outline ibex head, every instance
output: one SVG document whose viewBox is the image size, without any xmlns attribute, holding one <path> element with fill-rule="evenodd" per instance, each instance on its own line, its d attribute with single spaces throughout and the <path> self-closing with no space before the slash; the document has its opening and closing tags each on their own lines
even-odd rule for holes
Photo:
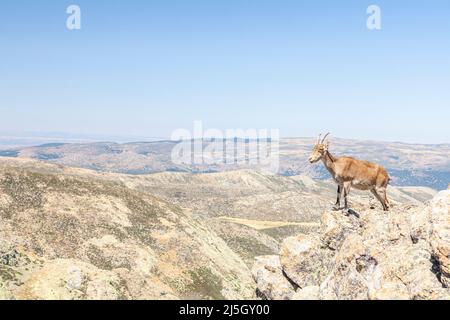
<svg viewBox="0 0 450 320">
<path fill-rule="evenodd" d="M 320 134 L 309 158 L 309 163 L 314 163 L 320 160 L 325 155 L 328 150 L 329 144 L 329 140 L 326 140 L 330 133 L 327 133 L 321 141 L 321 136 Z"/>
</svg>

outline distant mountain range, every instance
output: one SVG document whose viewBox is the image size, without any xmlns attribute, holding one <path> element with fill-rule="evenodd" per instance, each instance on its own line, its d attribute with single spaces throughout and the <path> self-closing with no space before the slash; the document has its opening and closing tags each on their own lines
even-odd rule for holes
<svg viewBox="0 0 450 320">
<path fill-rule="evenodd" d="M 102 172 L 108 172 L 132 174 L 144 174 L 162 172 L 183 172 L 196 173 L 219 172 L 247 169 L 258 170 L 258 165 L 240 164 L 216 164 L 212 165 L 204 164 L 182 165 L 173 163 L 171 159 L 171 152 L 177 142 L 168 141 L 133 142 L 125 143 L 107 142 L 65 143 L 48 137 L 45 144 L 37 146 L 30 146 L 11 148 L 0 150 L 0 156 L 37 159 L 63 165 L 90 169 Z M 438 190 L 446 189 L 450 181 L 450 144 L 429 145 L 394 142 L 362 141 L 333 138 L 330 150 L 336 156 L 344 155 L 380 163 L 386 167 L 393 179 L 393 184 L 399 186 L 427 186 Z M 329 175 L 322 164 L 311 165 L 307 160 L 315 140 L 311 138 L 286 138 L 279 141 L 279 156 L 280 162 L 278 174 L 284 176 L 304 175 L 317 179 L 330 179 Z M 245 141 L 250 148 L 257 141 Z M 204 141 L 204 148 L 210 143 Z"/>
<path fill-rule="evenodd" d="M 112 141 L 120 143 L 135 141 L 151 141 L 164 140 L 160 137 L 146 137 L 130 135 L 126 136 L 122 135 L 92 134 L 76 134 L 64 132 L 19 132 L 21 133 L 5 131 L 0 131 L 0 150 L 4 150 L 16 148 L 20 148 L 55 143 L 89 143 L 105 141 Z"/>
</svg>

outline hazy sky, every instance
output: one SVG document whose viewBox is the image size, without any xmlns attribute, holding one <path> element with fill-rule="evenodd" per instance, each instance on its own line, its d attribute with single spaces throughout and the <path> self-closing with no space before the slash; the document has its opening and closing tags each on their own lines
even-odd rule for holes
<svg viewBox="0 0 450 320">
<path fill-rule="evenodd" d="M 279 128 L 282 136 L 312 136 L 327 130 L 340 137 L 434 143 L 450 141 L 450 2 L 446 0 L 425 1 L 399 0 L 392 1 L 256 0 L 166 0 L 152 1 L 46 0 L 35 1 L 1 0 L 0 8 L 0 131 L 62 131 L 75 133 L 116 134 L 167 137 L 177 128 L 192 128 L 193 120 L 202 120 L 205 128 Z M 380 5 L 382 12 L 382 31 L 369 31 L 366 27 L 366 8 L 372 4 Z M 74 3 L 81 7 L 82 30 L 66 30 L 66 7 Z"/>
</svg>

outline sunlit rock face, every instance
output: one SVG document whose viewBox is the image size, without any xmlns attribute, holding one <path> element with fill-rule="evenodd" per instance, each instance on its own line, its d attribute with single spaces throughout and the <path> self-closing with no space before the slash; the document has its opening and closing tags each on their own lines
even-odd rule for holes
<svg viewBox="0 0 450 320">
<path fill-rule="evenodd" d="M 417 299 L 433 300 L 438 299 L 450 299 L 450 191 L 442 191 L 424 206 L 396 206 L 387 213 L 380 210 L 363 210 L 350 213 L 326 211 L 322 216 L 320 230 L 316 233 L 289 238 L 284 241 L 280 251 L 281 269 L 278 273 L 289 279 L 293 286 L 292 299 L 356 300 Z M 257 281 L 258 288 L 263 281 Z M 267 289 L 271 284 L 264 283 Z M 255 265 L 256 273 L 259 264 Z M 266 297 L 271 297 L 269 292 Z"/>
</svg>

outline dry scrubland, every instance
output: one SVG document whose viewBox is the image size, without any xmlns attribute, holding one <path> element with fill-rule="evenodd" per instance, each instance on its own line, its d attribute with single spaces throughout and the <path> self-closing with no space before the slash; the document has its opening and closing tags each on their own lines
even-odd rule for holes
<svg viewBox="0 0 450 320">
<path fill-rule="evenodd" d="M 0 298 L 17 299 L 170 299 L 184 298 L 205 299 L 246 299 L 256 297 L 257 285 L 250 270 L 257 256 L 275 255 L 283 248 L 281 244 L 286 237 L 297 235 L 312 235 L 319 232 L 320 215 L 330 207 L 334 198 L 335 187 L 332 183 L 313 180 L 304 176 L 285 177 L 264 175 L 250 170 L 243 170 L 206 174 L 174 173 L 169 172 L 147 175 L 132 175 L 98 172 L 25 159 L 0 158 Z M 422 201 L 431 199 L 436 192 L 427 188 L 391 188 L 391 197 L 398 211 L 406 207 L 421 208 Z M 362 208 L 377 203 L 364 193 L 354 193 L 351 199 L 353 207 Z M 377 210 L 367 212 L 377 214 Z"/>
</svg>

